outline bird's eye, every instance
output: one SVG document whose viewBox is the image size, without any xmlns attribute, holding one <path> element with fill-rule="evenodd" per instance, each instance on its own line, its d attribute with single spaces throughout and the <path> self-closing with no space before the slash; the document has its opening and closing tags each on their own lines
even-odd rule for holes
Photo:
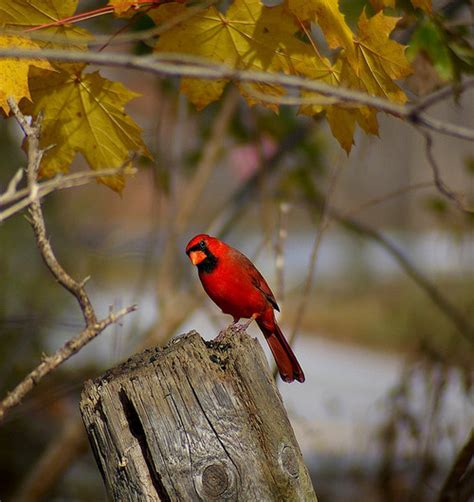
<svg viewBox="0 0 474 502">
<path fill-rule="evenodd" d="M 206 245 L 204 241 L 202 240 L 201 240 L 198 245 L 199 245 L 199 246 L 203 251 L 206 247 Z"/>
</svg>

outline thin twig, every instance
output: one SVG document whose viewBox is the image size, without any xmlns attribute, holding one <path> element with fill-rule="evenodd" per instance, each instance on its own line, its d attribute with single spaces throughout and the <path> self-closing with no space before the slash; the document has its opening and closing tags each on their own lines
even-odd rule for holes
<svg viewBox="0 0 474 502">
<path fill-rule="evenodd" d="M 132 175 L 136 173 L 136 169 L 128 167 L 127 169 L 115 168 L 111 168 L 94 171 L 83 171 L 66 175 L 60 174 L 51 179 L 37 184 L 37 197 L 41 199 L 56 191 L 81 186 L 89 183 L 94 179 L 101 177 L 107 177 L 121 175 Z M 0 195 L 0 206 L 9 206 L 0 213 L 0 223 L 12 216 L 20 212 L 30 205 L 32 201 L 30 189 L 28 187 L 20 189 L 14 189 L 16 178 L 24 170 L 20 169 L 10 181 L 8 189 L 4 193 Z"/>
<path fill-rule="evenodd" d="M 455 203 L 456 206 L 462 211 L 466 213 L 470 213 L 474 212 L 474 208 L 470 208 L 465 205 L 458 194 L 453 191 L 446 185 L 441 177 L 440 170 L 433 153 L 433 139 L 431 134 L 427 131 L 420 130 L 425 140 L 425 151 L 427 159 L 433 172 L 435 186 L 436 186 L 440 193 Z"/>
<path fill-rule="evenodd" d="M 73 295 L 75 296 L 79 304 L 87 326 L 96 325 L 97 319 L 88 296 L 84 289 L 84 284 L 76 281 L 65 271 L 56 258 L 46 234 L 46 230 L 39 197 L 38 192 L 39 187 L 37 182 L 38 174 L 44 150 L 41 149 L 39 144 L 42 118 L 40 115 L 35 123 L 29 123 L 26 117 L 22 114 L 14 100 L 9 97 L 8 102 L 11 109 L 28 140 L 27 147 L 28 164 L 27 171 L 27 181 L 30 194 L 31 203 L 29 207 L 30 220 L 39 250 L 44 261 L 50 271 L 59 283 Z"/>
<path fill-rule="evenodd" d="M 334 166 L 330 178 L 326 196 L 324 200 L 313 246 L 311 251 L 308 270 L 295 317 L 294 323 L 288 339 L 290 346 L 294 343 L 296 336 L 300 329 L 301 325 L 310 297 L 314 281 L 314 274 L 318 258 L 323 235 L 325 231 L 329 226 L 330 218 L 328 210 L 329 208 L 329 202 L 333 195 L 342 164 L 340 160 Z M 279 370 L 275 365 L 273 369 L 273 375 L 275 379 Z"/>
<path fill-rule="evenodd" d="M 276 280 L 276 297 L 279 303 L 283 303 L 284 301 L 285 288 L 284 279 L 285 255 L 284 253 L 285 245 L 288 235 L 288 216 L 291 206 L 287 201 L 281 201 L 278 208 L 277 237 L 275 244 L 275 258 Z"/>
<path fill-rule="evenodd" d="M 433 187 L 433 182 L 421 182 L 409 185 L 404 186 L 380 196 L 370 199 L 356 207 L 343 212 L 341 217 L 349 217 L 359 213 L 369 208 L 379 204 L 384 203 L 392 199 L 400 196 L 412 191 Z"/>
<path fill-rule="evenodd" d="M 10 202 L 14 197 L 18 192 L 17 188 L 19 184 L 23 177 L 24 170 L 20 167 L 10 181 L 8 185 L 7 190 L 2 194 L 0 194 L 0 205 L 2 205 Z"/>
<path fill-rule="evenodd" d="M 328 213 L 332 220 L 336 221 L 345 228 L 357 234 L 373 240 L 394 258 L 405 272 L 428 296 L 433 302 L 454 325 L 463 336 L 472 343 L 474 342 L 474 326 L 471 322 L 422 272 L 405 254 L 397 245 L 379 231 L 354 218 L 349 216 L 344 212 L 337 208 L 333 207 L 328 207 Z M 308 189 L 306 200 L 309 208 L 313 211 L 320 213 L 323 197 L 313 182 Z"/>
<path fill-rule="evenodd" d="M 206 79 L 223 79 L 244 82 L 278 85 L 292 89 L 306 90 L 322 95 L 336 98 L 338 102 L 353 105 L 365 105 L 406 120 L 413 125 L 465 140 L 474 141 L 474 129 L 459 126 L 431 117 L 419 109 L 419 105 L 400 105 L 385 99 L 347 88 L 331 86 L 320 81 L 299 76 L 257 71 L 240 70 L 202 58 L 180 54 L 170 54 L 162 53 L 144 56 L 136 56 L 132 54 L 68 51 L 55 49 L 29 50 L 14 48 L 0 48 L 0 57 L 28 59 L 35 59 L 71 62 L 79 62 L 140 70 L 160 75 Z M 466 87 L 471 85 L 471 80 L 467 80 L 431 99 L 430 105 L 456 92 L 461 93 Z M 320 103 L 320 96 L 315 96 L 314 103 Z M 307 97 L 303 100 L 307 104 Z"/>
<path fill-rule="evenodd" d="M 444 87 L 430 94 L 423 98 L 413 105 L 413 109 L 419 112 L 423 111 L 428 108 L 450 97 L 455 94 L 458 86 L 464 91 L 474 86 L 474 78 L 470 78 L 466 79 L 461 83 L 450 86 Z"/>
<path fill-rule="evenodd" d="M 303 317 L 309 301 L 313 284 L 314 274 L 316 266 L 323 235 L 328 226 L 330 220 L 330 216 L 328 211 L 329 203 L 335 188 L 341 166 L 339 162 L 333 169 L 330 179 L 328 190 L 322 206 L 320 217 L 316 234 L 310 257 L 308 271 L 306 277 L 292 330 L 288 340 L 290 344 L 295 339 L 296 335 L 299 331 Z"/>
<path fill-rule="evenodd" d="M 128 44 L 135 42 L 146 42 L 155 38 L 168 31 L 175 26 L 197 15 L 219 1 L 217 0 L 208 0 L 188 7 L 180 14 L 174 16 L 170 19 L 159 24 L 151 28 L 127 33 L 122 33 L 114 37 L 109 45 Z M 68 31 L 67 35 L 56 32 L 54 35 L 54 45 L 61 46 L 84 45 L 84 35 L 76 36 Z M 39 29 L 34 31 L 28 31 L 28 35 L 32 40 L 40 42 L 51 42 L 51 33 Z M 110 40 L 110 35 L 100 35 L 94 34 L 90 40 L 87 40 L 89 47 L 101 46 Z M 2 29 L 2 35 L 7 35 L 18 36 L 18 30 L 7 28 Z M 140 14 L 146 13 L 141 11 Z"/>
</svg>

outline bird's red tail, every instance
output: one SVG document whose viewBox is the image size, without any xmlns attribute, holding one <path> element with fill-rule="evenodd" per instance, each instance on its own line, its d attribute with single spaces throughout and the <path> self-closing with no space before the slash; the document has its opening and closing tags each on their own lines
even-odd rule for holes
<svg viewBox="0 0 474 502">
<path fill-rule="evenodd" d="M 298 362 L 298 361 L 286 339 L 274 319 L 272 323 L 268 322 L 268 319 L 257 318 L 257 323 L 265 336 L 278 368 L 281 377 L 284 381 L 289 383 L 296 380 L 302 383 L 306 380 L 302 369 Z"/>
</svg>

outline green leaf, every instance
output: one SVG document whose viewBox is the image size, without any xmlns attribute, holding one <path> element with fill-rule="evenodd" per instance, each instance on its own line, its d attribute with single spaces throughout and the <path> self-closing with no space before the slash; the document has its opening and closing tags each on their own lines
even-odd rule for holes
<svg viewBox="0 0 474 502">
<path fill-rule="evenodd" d="M 424 20 L 417 28 L 414 32 L 407 52 L 407 57 L 412 61 L 418 53 L 421 52 L 428 56 L 434 67 L 441 78 L 449 81 L 454 79 L 456 73 L 444 33 L 436 23 L 430 20 Z"/>
</svg>

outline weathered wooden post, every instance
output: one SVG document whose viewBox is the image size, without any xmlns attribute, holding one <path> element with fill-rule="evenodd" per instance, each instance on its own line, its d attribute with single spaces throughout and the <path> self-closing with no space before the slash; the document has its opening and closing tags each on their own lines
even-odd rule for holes
<svg viewBox="0 0 474 502">
<path fill-rule="evenodd" d="M 257 341 L 234 329 L 229 329 L 220 343 L 204 342 L 195 331 L 177 338 L 164 348 L 149 349 L 137 355 L 93 381 L 86 382 L 80 405 L 85 426 L 108 492 L 113 501 L 240 501 L 317 501 L 310 478 L 278 392 L 274 384 L 263 352 Z"/>
</svg>

